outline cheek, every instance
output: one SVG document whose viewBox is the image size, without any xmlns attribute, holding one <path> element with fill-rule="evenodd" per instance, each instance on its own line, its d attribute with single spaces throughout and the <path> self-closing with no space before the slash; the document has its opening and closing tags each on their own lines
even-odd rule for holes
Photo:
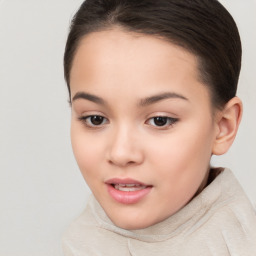
<svg viewBox="0 0 256 256">
<path fill-rule="evenodd" d="M 203 164 L 205 165 L 208 161 L 211 154 L 211 141 L 207 134 L 204 135 L 203 132 L 192 132 L 189 134 L 185 132 L 184 133 L 178 132 L 182 134 L 174 134 L 167 136 L 161 140 L 157 139 L 157 141 L 148 144 L 147 148 L 151 149 L 149 153 L 147 153 L 151 155 L 150 159 L 154 160 L 154 164 L 159 164 L 164 166 L 168 166 L 169 169 L 175 169 L 177 168 L 181 171 L 187 168 L 183 167 L 188 166 L 190 170 L 196 164 Z M 154 147 L 151 146 L 154 145 Z"/>
<path fill-rule="evenodd" d="M 209 138 L 206 137 L 207 133 L 203 134 L 201 132 L 195 133 L 195 131 L 190 134 L 185 133 L 174 136 L 170 136 L 170 138 L 163 140 L 159 147 L 156 147 L 151 153 L 151 159 L 155 160 L 150 163 L 154 168 L 156 174 L 155 179 L 155 183 L 161 194 L 161 205 L 167 212 L 172 214 L 182 207 L 191 199 L 198 189 L 204 179 L 208 169 L 211 154 Z"/>
<path fill-rule="evenodd" d="M 151 149 L 149 153 L 151 161 L 150 164 L 155 167 L 160 177 L 167 180 L 166 187 L 172 185 L 173 189 L 182 189 L 191 187 L 192 190 L 200 184 L 208 169 L 211 156 L 212 142 L 212 129 L 209 122 L 203 125 L 191 124 L 189 129 L 186 127 L 180 127 L 168 136 L 164 136 L 159 141 L 159 137 L 153 144 L 152 140 L 148 145 Z M 155 145 L 153 148 L 151 144 Z"/>
<path fill-rule="evenodd" d="M 73 124 L 71 126 L 71 140 L 73 152 L 78 165 L 83 175 L 86 179 L 94 174 L 95 173 L 91 171 L 94 170 L 96 171 L 96 166 L 100 164 L 101 153 L 100 151 L 102 147 L 102 144 L 97 142 L 93 136 L 89 136 L 88 134 L 83 131 L 83 126 L 81 129 L 81 125 Z"/>
</svg>

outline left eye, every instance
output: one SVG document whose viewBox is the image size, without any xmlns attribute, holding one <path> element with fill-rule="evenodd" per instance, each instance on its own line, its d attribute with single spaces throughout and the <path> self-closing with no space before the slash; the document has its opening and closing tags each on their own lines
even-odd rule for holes
<svg viewBox="0 0 256 256">
<path fill-rule="evenodd" d="M 107 119 L 105 117 L 98 115 L 92 115 L 90 116 L 80 117 L 79 119 L 85 123 L 88 127 L 97 127 L 103 125 L 107 122 Z"/>
<path fill-rule="evenodd" d="M 151 118 L 146 122 L 150 125 L 158 127 L 164 127 L 173 125 L 174 123 L 178 121 L 178 119 L 176 118 L 167 117 L 163 116 L 157 116 L 152 118 Z"/>
</svg>

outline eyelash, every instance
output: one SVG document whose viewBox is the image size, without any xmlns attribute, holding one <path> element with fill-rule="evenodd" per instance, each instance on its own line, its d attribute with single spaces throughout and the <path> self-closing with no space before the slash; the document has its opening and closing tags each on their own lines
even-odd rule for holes
<svg viewBox="0 0 256 256">
<path fill-rule="evenodd" d="M 147 119 L 145 123 L 154 127 L 157 127 L 157 129 L 166 129 L 169 127 L 173 126 L 179 119 L 166 116 L 164 116 L 158 115 L 160 116 L 155 116 L 148 119 Z M 90 115 L 86 116 L 82 116 L 78 118 L 79 120 L 85 124 L 88 128 L 95 129 L 100 128 L 108 122 L 107 118 L 104 117 L 99 115 Z M 93 116 L 95 118 L 99 118 L 103 121 L 100 124 L 96 125 L 92 123 L 92 120 Z M 156 119 L 163 119 L 164 123 L 165 124 L 161 125 L 152 124 L 150 121 L 156 122 L 157 121 Z M 158 120 L 159 121 L 161 120 Z"/>
<path fill-rule="evenodd" d="M 158 115 L 160 116 L 155 116 L 150 118 L 145 122 L 148 124 L 158 128 L 159 129 L 165 129 L 174 125 L 178 120 L 178 118 L 168 117 L 169 116 L 164 116 Z M 157 121 L 156 119 L 164 119 L 164 124 L 162 125 L 150 124 L 150 121 L 156 122 Z M 159 121 L 161 120 L 157 120 Z"/>
<path fill-rule="evenodd" d="M 82 116 L 78 118 L 81 121 L 89 128 L 101 128 L 102 124 L 103 126 L 106 122 L 107 118 L 104 117 L 99 115 L 90 115 L 86 116 Z M 94 117 L 98 118 L 102 118 L 104 121 L 104 123 L 103 124 L 101 123 L 98 125 L 92 124 L 92 121 L 90 119 Z M 89 121 L 91 123 L 88 123 L 88 119 Z"/>
</svg>

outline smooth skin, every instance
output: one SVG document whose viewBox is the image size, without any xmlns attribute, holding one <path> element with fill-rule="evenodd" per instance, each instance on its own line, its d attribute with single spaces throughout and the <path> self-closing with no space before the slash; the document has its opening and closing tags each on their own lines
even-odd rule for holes
<svg viewBox="0 0 256 256">
<path fill-rule="evenodd" d="M 103 31 L 91 33 L 83 38 L 78 48 L 72 65 L 70 82 L 71 88 L 71 105 L 72 109 L 71 138 L 74 155 L 85 180 L 96 198 L 114 224 L 125 229 L 140 229 L 148 227 L 164 220 L 183 207 L 206 186 L 212 154 L 220 155 L 225 153 L 231 145 L 235 137 L 242 113 L 242 102 L 236 97 L 230 100 L 222 110 L 217 110 L 212 106 L 208 87 L 200 81 L 196 57 L 187 51 L 164 40 L 150 35 L 141 35 L 118 28 Z M 108 193 L 106 181 L 114 178 L 130 178 L 152 186 L 151 191 L 141 200 L 134 204 L 122 204 L 113 199 Z"/>
</svg>

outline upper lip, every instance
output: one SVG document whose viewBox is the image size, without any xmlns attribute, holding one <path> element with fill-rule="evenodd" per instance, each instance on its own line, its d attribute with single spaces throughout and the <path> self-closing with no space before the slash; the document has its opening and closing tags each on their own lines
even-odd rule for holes
<svg viewBox="0 0 256 256">
<path fill-rule="evenodd" d="M 129 178 L 114 178 L 110 179 L 106 181 L 105 182 L 105 183 L 110 185 L 121 184 L 131 184 L 145 186 L 152 186 L 148 184 L 145 184 L 145 183 Z"/>
</svg>

